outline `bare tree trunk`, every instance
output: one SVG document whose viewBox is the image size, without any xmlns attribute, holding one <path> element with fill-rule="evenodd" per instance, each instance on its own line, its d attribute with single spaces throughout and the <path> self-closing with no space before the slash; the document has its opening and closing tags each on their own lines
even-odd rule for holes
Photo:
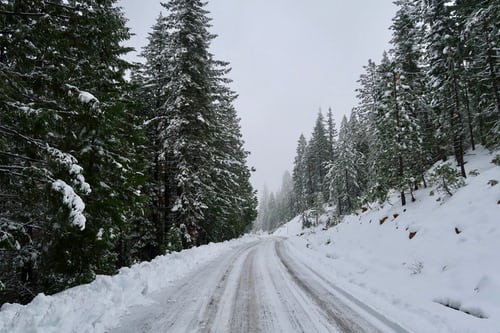
<svg viewBox="0 0 500 333">
<path fill-rule="evenodd" d="M 345 172 L 345 186 L 346 190 L 347 206 L 348 210 L 351 210 L 352 208 L 352 203 L 350 199 L 350 189 L 348 179 L 348 170 L 346 167 Z"/>
<path fill-rule="evenodd" d="M 470 104 L 468 91 L 469 89 L 467 84 L 464 90 L 465 94 L 465 100 L 467 113 L 467 117 L 468 127 L 471 144 L 472 150 L 475 150 L 475 143 L 473 131 L 471 111 L 470 108 Z"/>
<path fill-rule="evenodd" d="M 450 68 L 452 76 L 453 84 L 454 104 L 454 108 L 450 108 L 450 122 L 453 139 L 453 144 L 455 155 L 457 162 L 460 167 L 462 177 L 467 178 L 464 165 L 464 158 L 463 139 L 461 131 L 462 125 L 461 117 L 460 112 L 460 107 L 459 94 L 458 83 L 456 75 L 454 68 Z M 450 63 L 450 67 L 452 67 L 454 63 Z"/>
</svg>

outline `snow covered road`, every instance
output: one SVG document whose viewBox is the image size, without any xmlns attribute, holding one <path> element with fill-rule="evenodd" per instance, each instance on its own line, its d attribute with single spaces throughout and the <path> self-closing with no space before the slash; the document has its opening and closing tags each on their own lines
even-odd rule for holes
<svg viewBox="0 0 500 333">
<path fill-rule="evenodd" d="M 152 296 L 156 302 L 145 307 L 131 308 L 128 315 L 120 319 L 120 326 L 109 332 L 277 332 L 408 332 L 402 328 L 358 301 L 344 291 L 335 286 L 333 281 L 314 270 L 314 266 L 296 259 L 284 238 L 272 237 L 238 246 L 230 255 L 226 255 L 201 266 L 189 279 L 179 281 Z"/>
</svg>

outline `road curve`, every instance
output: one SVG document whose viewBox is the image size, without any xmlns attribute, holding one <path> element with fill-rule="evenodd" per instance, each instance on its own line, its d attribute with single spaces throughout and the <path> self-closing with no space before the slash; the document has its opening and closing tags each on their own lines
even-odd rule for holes
<svg viewBox="0 0 500 333">
<path fill-rule="evenodd" d="M 152 297 L 155 302 L 151 306 L 131 308 L 129 314 L 121 320 L 120 325 L 108 333 L 167 332 L 210 332 L 215 333 L 256 332 L 289 332 L 326 333 L 337 332 L 356 333 L 409 332 L 360 302 L 314 270 L 306 263 L 295 260 L 288 250 L 283 238 L 267 238 L 262 240 L 243 245 L 230 254 L 208 263 L 201 267 L 187 280 L 180 281 Z"/>
</svg>

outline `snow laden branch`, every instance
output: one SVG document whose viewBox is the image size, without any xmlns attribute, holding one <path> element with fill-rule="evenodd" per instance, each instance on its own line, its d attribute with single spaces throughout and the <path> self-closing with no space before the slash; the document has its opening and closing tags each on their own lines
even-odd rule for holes
<svg viewBox="0 0 500 333">
<path fill-rule="evenodd" d="M 95 96 L 90 93 L 86 91 L 79 90 L 77 87 L 72 85 L 66 84 L 66 88 L 68 89 L 68 95 L 71 96 L 74 94 L 78 94 L 78 99 L 81 103 L 85 104 L 89 104 L 92 110 L 97 110 L 95 111 L 101 112 L 100 106 L 100 102 Z"/>
<path fill-rule="evenodd" d="M 74 190 L 74 189 L 61 179 L 57 179 L 52 182 L 52 189 L 62 194 L 62 201 L 64 205 L 66 205 L 69 210 L 69 214 L 70 222 L 82 230 L 85 228 L 86 219 L 84 215 L 85 204 L 79 195 Z M 51 147 L 47 145 L 46 150 L 56 162 L 66 167 L 73 178 L 73 183 L 85 194 L 90 194 L 91 190 L 90 185 L 86 182 L 82 173 L 83 168 L 77 164 L 76 158 L 55 148 Z"/>
<path fill-rule="evenodd" d="M 69 208 L 70 212 L 70 219 L 72 224 L 79 227 L 81 230 L 85 230 L 85 225 L 86 219 L 83 213 L 85 208 L 83 201 L 74 191 L 72 187 L 67 184 L 62 180 L 58 179 L 52 183 L 52 189 L 56 191 L 61 193 L 63 198 L 63 203 Z"/>
<path fill-rule="evenodd" d="M 56 148 L 47 145 L 46 150 L 49 154 L 52 160 L 61 165 L 65 167 L 73 178 L 73 183 L 78 186 L 81 191 L 85 194 L 90 194 L 91 190 L 90 185 L 86 182 L 84 177 L 82 173 L 83 172 L 83 168 L 77 164 L 79 162 L 71 154 L 65 153 Z"/>
<path fill-rule="evenodd" d="M 52 189 L 62 194 L 62 199 L 63 203 L 69 210 L 69 215 L 71 223 L 83 230 L 85 227 L 86 219 L 84 215 L 85 204 L 79 195 L 76 193 L 74 188 L 61 179 L 52 180 Z M 52 160 L 66 168 L 71 176 L 74 185 L 84 194 L 90 194 L 91 190 L 90 186 L 85 180 L 83 173 L 83 168 L 78 163 L 77 159 L 70 154 L 63 152 L 56 148 L 47 145 L 45 148 Z M 78 94 L 78 100 L 82 103 L 90 105 L 91 109 L 101 112 L 98 99 L 88 92 L 79 90 L 76 86 L 66 85 L 68 89 L 68 93 L 71 97 L 74 93 Z"/>
</svg>

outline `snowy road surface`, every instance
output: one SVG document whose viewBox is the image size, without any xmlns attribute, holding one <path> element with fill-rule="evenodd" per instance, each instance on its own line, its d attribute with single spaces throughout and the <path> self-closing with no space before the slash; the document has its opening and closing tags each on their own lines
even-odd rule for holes
<svg viewBox="0 0 500 333">
<path fill-rule="evenodd" d="M 330 280 L 320 274 L 306 262 L 295 259 L 288 250 L 288 246 L 282 238 L 268 238 L 243 245 L 234 250 L 231 254 L 203 265 L 188 280 L 182 280 L 154 295 L 155 304 L 144 307 L 131 308 L 128 314 L 120 320 L 120 326 L 109 332 L 175 332 L 303 332 L 409 332 L 360 302 L 334 285 L 335 281 Z"/>
</svg>

